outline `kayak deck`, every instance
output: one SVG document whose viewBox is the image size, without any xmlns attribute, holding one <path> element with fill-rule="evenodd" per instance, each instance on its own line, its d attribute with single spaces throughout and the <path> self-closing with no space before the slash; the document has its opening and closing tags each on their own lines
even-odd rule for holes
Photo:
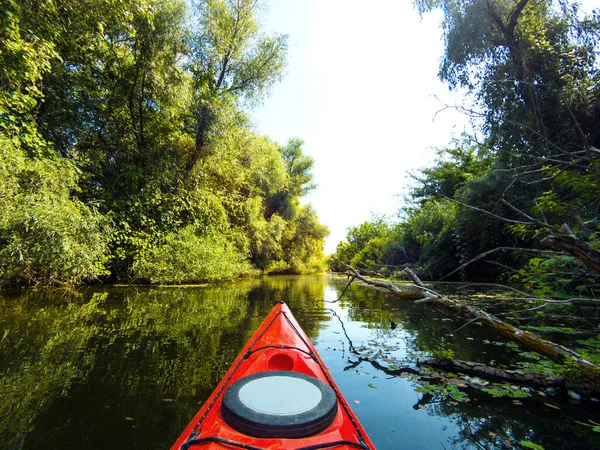
<svg viewBox="0 0 600 450">
<path fill-rule="evenodd" d="M 374 449 L 373 445 L 342 395 L 308 337 L 296 321 L 288 307 L 282 301 L 276 305 L 245 346 L 208 400 L 207 400 L 170 450 L 243 448 L 249 450 L 265 449 L 280 450 L 314 450 L 323 448 L 350 449 Z M 336 416 L 327 420 L 329 424 L 324 430 L 306 437 L 255 437 L 233 429 L 223 417 L 223 398 L 230 387 L 237 381 L 259 377 L 262 372 L 268 375 L 286 374 L 291 372 L 298 374 L 298 378 L 314 377 L 330 387 L 334 394 L 334 400 L 337 404 L 337 411 L 330 412 Z"/>
</svg>

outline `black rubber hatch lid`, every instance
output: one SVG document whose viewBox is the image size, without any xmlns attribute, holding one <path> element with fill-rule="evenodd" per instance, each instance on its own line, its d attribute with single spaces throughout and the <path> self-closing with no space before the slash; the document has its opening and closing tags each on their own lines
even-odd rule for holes
<svg viewBox="0 0 600 450">
<path fill-rule="evenodd" d="M 337 412 L 337 400 L 332 388 L 317 378 L 299 373 L 287 371 L 271 371 L 250 375 L 235 382 L 225 391 L 221 409 L 223 417 L 227 424 L 239 432 L 256 437 L 298 438 L 313 435 L 326 429 L 333 421 Z"/>
</svg>

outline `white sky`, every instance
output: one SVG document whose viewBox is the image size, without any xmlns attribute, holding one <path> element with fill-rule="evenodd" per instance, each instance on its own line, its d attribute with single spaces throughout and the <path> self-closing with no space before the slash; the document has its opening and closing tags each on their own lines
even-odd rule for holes
<svg viewBox="0 0 600 450">
<path fill-rule="evenodd" d="M 267 31 L 289 34 L 289 52 L 287 77 L 273 89 L 270 97 L 251 113 L 257 130 L 282 144 L 292 137 L 305 139 L 304 152 L 312 156 L 315 162 L 313 173 L 319 188 L 305 199 L 313 205 L 320 220 L 332 230 L 325 247 L 326 253 L 333 253 L 338 242 L 345 238 L 347 228 L 369 219 L 372 213 L 393 214 L 401 207 L 399 194 L 404 193 L 409 182 L 406 173 L 433 163 L 434 157 L 433 147 L 448 144 L 453 135 L 459 135 L 468 124 L 467 118 L 454 110 L 446 110 L 435 116 L 442 106 L 435 96 L 450 104 L 461 104 L 460 95 L 451 93 L 437 78 L 438 68 L 443 49 L 440 13 L 428 14 L 422 20 L 413 8 L 410 0 L 372 0 L 368 2 L 348 0 L 269 0 L 263 23 Z"/>
</svg>

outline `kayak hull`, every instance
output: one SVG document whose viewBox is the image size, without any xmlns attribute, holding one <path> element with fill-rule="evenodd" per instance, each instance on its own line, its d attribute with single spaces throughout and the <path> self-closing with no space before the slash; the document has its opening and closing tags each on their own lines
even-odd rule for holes
<svg viewBox="0 0 600 450">
<path fill-rule="evenodd" d="M 183 450 L 192 449 L 205 450 L 238 448 L 253 449 L 291 450 L 328 448 L 345 449 L 371 449 L 375 448 L 348 404 L 342 395 L 308 337 L 297 322 L 289 309 L 283 302 L 278 302 L 253 335 L 231 366 L 217 387 L 171 448 L 171 450 Z M 223 399 L 228 388 L 236 382 L 258 374 L 295 372 L 301 377 L 313 377 L 330 387 L 335 395 L 337 410 L 330 413 L 329 424 L 324 430 L 307 437 L 292 438 L 251 436 L 236 430 L 229 426 L 223 414 L 222 408 Z"/>
</svg>

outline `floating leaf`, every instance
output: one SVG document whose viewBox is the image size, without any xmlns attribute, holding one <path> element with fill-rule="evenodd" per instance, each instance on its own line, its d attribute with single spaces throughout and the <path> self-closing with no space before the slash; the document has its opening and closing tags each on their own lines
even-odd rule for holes
<svg viewBox="0 0 600 450">
<path fill-rule="evenodd" d="M 523 447 L 528 448 L 535 450 L 544 450 L 544 447 L 527 440 L 523 440 L 519 442 Z"/>
</svg>

